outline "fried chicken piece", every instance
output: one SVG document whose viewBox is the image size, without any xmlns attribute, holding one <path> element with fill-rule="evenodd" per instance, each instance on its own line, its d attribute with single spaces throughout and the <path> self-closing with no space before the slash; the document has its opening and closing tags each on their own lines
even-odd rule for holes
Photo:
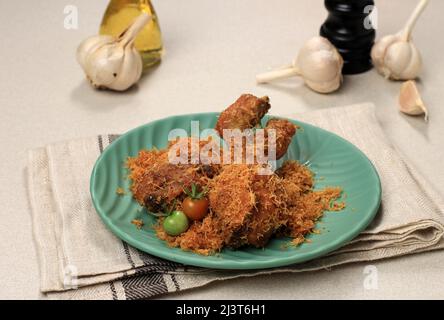
<svg viewBox="0 0 444 320">
<path fill-rule="evenodd" d="M 232 241 L 231 246 L 235 247 L 239 247 L 243 245 L 252 245 L 256 247 L 264 247 L 268 242 L 272 235 L 283 225 L 285 225 L 288 219 L 285 200 L 285 192 L 282 186 L 282 180 L 275 175 L 256 175 L 253 182 L 253 190 L 256 202 L 252 214 L 242 229 L 242 233 L 238 234 L 236 239 Z"/>
<path fill-rule="evenodd" d="M 249 135 L 244 135 L 242 140 L 234 138 L 229 141 L 225 140 L 231 148 L 231 151 L 236 150 L 242 150 L 242 163 L 255 164 L 264 163 L 265 161 L 278 160 L 282 158 L 286 154 L 293 137 L 296 133 L 298 126 L 287 120 L 283 119 L 270 119 L 267 123 L 264 129 L 262 138 L 256 130 L 255 134 L 251 133 L 252 137 L 250 139 Z M 271 143 L 274 139 L 274 154 L 271 154 L 270 149 Z M 247 162 L 247 156 L 254 161 Z"/>
<path fill-rule="evenodd" d="M 219 169 L 219 165 L 187 164 L 175 164 L 171 163 L 168 155 L 169 151 L 176 143 L 171 143 L 169 148 L 161 151 L 155 150 L 148 151 L 144 150 L 139 153 L 138 157 L 128 159 L 127 164 L 131 172 L 130 177 L 132 181 L 131 190 L 135 199 L 143 206 L 152 212 L 160 212 L 166 209 L 166 205 L 171 205 L 175 199 L 184 195 L 184 187 L 189 189 L 192 183 L 204 188 L 208 181 L 218 173 Z M 181 142 L 190 143 L 189 139 Z M 206 144 L 204 140 L 201 144 Z"/>
<path fill-rule="evenodd" d="M 253 180 L 252 188 L 256 201 L 254 210 L 242 229 L 242 233 L 237 236 L 236 246 L 247 245 L 252 245 L 256 247 L 262 247 L 266 245 L 271 237 L 277 230 L 282 229 L 294 236 L 298 235 L 296 231 L 302 231 L 306 232 L 314 226 L 313 220 L 316 220 L 322 212 L 323 205 L 316 207 L 312 214 L 306 214 L 307 206 L 303 207 L 305 203 L 309 202 L 312 209 L 314 200 L 308 198 L 301 202 L 302 197 L 307 193 L 312 197 L 312 193 L 308 193 L 313 188 L 313 179 L 311 171 L 296 161 L 286 161 L 276 174 L 268 175 L 256 175 Z M 306 215 L 300 216 L 301 211 Z M 301 228 L 297 227 L 300 222 Z"/>
<path fill-rule="evenodd" d="M 223 129 L 239 129 L 242 131 L 246 129 L 250 129 L 258 125 L 263 117 L 268 111 L 270 108 L 269 99 L 267 96 L 260 98 L 250 94 L 243 94 L 231 105 L 221 113 L 215 127 L 220 136 L 223 137 Z"/>
<path fill-rule="evenodd" d="M 276 160 L 278 160 L 285 155 L 294 135 L 295 135 L 298 127 L 294 124 L 287 120 L 283 119 L 270 119 L 267 123 L 265 128 L 266 142 L 265 146 L 268 151 L 268 145 L 269 130 L 275 130 L 276 138 Z"/>
<path fill-rule="evenodd" d="M 269 97 L 258 98 L 249 94 L 243 94 L 240 98 L 221 113 L 215 127 L 220 136 L 223 137 L 223 129 L 239 129 L 242 133 L 247 129 L 251 129 L 257 126 L 270 108 Z M 274 130 L 276 134 L 276 160 L 282 158 L 285 154 L 292 139 L 296 132 L 297 126 L 287 120 L 281 119 L 270 119 L 265 128 L 265 140 L 264 155 L 268 156 L 268 148 L 269 134 L 270 130 Z M 225 141 L 231 145 L 242 143 L 244 149 L 254 152 L 254 145 L 246 145 L 246 138 L 241 141 Z"/>
<path fill-rule="evenodd" d="M 286 208 L 286 201 L 285 192 L 282 185 L 282 181 L 275 175 L 269 176 L 258 176 L 254 184 L 254 191 L 257 198 L 257 204 L 252 218 L 249 223 L 249 229 L 247 237 L 248 240 L 248 244 L 258 247 L 264 247 L 268 242 L 271 237 L 281 226 L 287 224 L 288 216 Z"/>
<path fill-rule="evenodd" d="M 253 210 L 255 203 L 255 196 L 252 190 L 252 185 L 255 174 L 255 167 L 244 165 L 228 165 L 223 167 L 221 172 L 211 182 L 209 196 L 210 206 L 215 215 L 219 220 L 219 227 L 223 230 L 224 244 L 231 244 L 233 236 L 237 235 L 248 220 Z"/>
<path fill-rule="evenodd" d="M 147 208 L 150 212 L 160 212 L 165 209 L 165 205 L 173 202 L 173 200 L 183 194 L 183 189 L 190 187 L 192 183 L 198 184 L 202 183 L 200 176 L 197 172 L 195 166 L 189 165 L 175 165 L 164 162 L 158 163 L 152 168 L 146 170 L 144 175 L 142 175 L 132 187 L 132 191 L 136 200 Z"/>
</svg>

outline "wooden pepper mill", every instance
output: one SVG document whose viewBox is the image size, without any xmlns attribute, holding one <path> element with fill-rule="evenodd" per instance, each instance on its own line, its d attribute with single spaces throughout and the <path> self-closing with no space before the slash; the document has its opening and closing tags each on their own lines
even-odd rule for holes
<svg viewBox="0 0 444 320">
<path fill-rule="evenodd" d="M 375 30 L 371 25 L 369 17 L 372 7 L 368 6 L 374 6 L 374 0 L 325 0 L 325 5 L 329 13 L 328 18 L 322 26 L 320 32 L 321 36 L 328 38 L 333 45 L 338 49 L 344 60 L 343 74 L 355 74 L 362 73 L 371 69 L 372 65 L 370 53 L 375 40 Z"/>
</svg>

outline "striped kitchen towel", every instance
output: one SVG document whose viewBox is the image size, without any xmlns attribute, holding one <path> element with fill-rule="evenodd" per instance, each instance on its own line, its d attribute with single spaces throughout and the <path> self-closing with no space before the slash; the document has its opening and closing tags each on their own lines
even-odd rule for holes
<svg viewBox="0 0 444 320">
<path fill-rule="evenodd" d="M 100 153 L 115 139 L 116 135 L 106 135 L 52 144 L 29 152 L 28 167 L 28 188 L 32 212 L 34 237 L 40 265 L 41 289 L 47 298 L 60 299 L 141 299 L 201 286 L 214 281 L 247 276 L 257 276 L 270 273 L 312 271 L 352 262 L 369 261 L 444 248 L 444 201 L 416 171 L 388 142 L 375 117 L 374 108 L 370 103 L 346 107 L 334 108 L 301 114 L 293 117 L 336 133 L 358 146 L 374 164 L 380 176 L 383 190 L 381 210 L 369 228 L 346 246 L 324 257 L 302 264 L 266 270 L 240 271 L 224 271 L 190 267 L 157 258 L 133 248 L 113 235 L 104 225 L 93 207 L 89 192 L 89 181 L 91 170 Z"/>
</svg>

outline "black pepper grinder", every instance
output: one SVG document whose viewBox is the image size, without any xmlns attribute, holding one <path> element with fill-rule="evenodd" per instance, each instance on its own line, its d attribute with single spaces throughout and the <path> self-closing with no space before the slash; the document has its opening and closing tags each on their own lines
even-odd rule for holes
<svg viewBox="0 0 444 320">
<path fill-rule="evenodd" d="M 374 0 L 325 0 L 325 6 L 329 12 L 328 18 L 322 26 L 320 31 L 320 35 L 329 39 L 332 44 L 338 49 L 344 60 L 343 74 L 355 74 L 362 73 L 371 69 L 372 65 L 370 53 L 375 40 L 375 30 L 371 24 L 369 16 L 374 6 Z"/>
</svg>

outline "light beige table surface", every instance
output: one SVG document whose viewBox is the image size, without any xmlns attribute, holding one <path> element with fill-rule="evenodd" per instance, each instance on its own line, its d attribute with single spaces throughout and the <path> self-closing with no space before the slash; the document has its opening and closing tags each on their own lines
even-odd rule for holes
<svg viewBox="0 0 444 320">
<path fill-rule="evenodd" d="M 305 88 L 298 79 L 271 86 L 257 86 L 253 78 L 257 72 L 291 61 L 304 41 L 317 33 L 326 15 L 322 0 L 211 0 L 154 0 L 161 23 L 166 50 L 163 63 L 144 78 L 136 89 L 124 94 L 94 91 L 86 82 L 74 56 L 78 43 L 96 31 L 107 2 L 82 0 L 12 1 L 0 1 L 0 20 L 2 35 L 0 42 L 0 131 L 1 135 L 0 196 L 0 298 L 39 298 L 38 266 L 31 233 L 30 209 L 27 202 L 24 171 L 28 149 L 61 140 L 104 133 L 119 133 L 152 120 L 179 113 L 221 110 L 244 92 L 270 96 L 273 114 L 287 114 L 367 101 L 375 102 L 381 124 L 390 139 L 418 168 L 439 191 L 444 195 L 444 53 L 444 1 L 433 0 L 414 33 L 416 43 L 423 51 L 425 66 L 421 81 L 421 90 L 432 115 L 428 125 L 420 118 L 410 118 L 399 114 L 395 103 L 400 84 L 386 81 L 372 71 L 359 76 L 347 77 L 341 92 L 326 96 L 314 93 Z M 356 264 L 317 273 L 285 274 L 229 281 L 182 293 L 167 298 L 240 298 L 244 299 L 263 298 L 444 298 L 444 252 L 435 252 L 374 263 L 378 271 L 378 290 L 367 290 L 364 286 L 364 264 Z M 379 10 L 379 34 L 396 33 L 417 1 L 411 0 L 376 0 Z M 65 5 L 77 5 L 79 12 L 79 29 L 67 31 L 63 25 Z"/>
</svg>

